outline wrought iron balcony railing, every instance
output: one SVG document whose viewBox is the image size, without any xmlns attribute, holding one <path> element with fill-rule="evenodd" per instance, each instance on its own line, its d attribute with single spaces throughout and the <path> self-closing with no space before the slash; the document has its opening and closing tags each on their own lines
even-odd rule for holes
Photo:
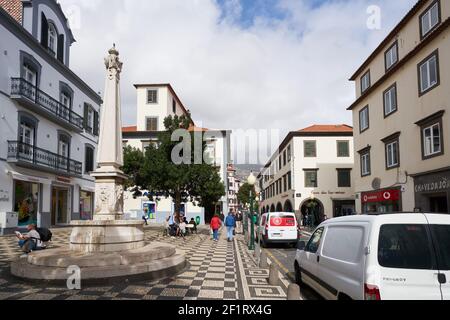
<svg viewBox="0 0 450 320">
<path fill-rule="evenodd" d="M 8 162 L 16 162 L 20 164 L 24 164 L 31 167 L 53 172 L 64 175 L 75 176 L 82 176 L 82 163 L 43 149 L 25 143 L 14 141 L 8 141 Z"/>
<path fill-rule="evenodd" d="M 11 95 L 27 98 L 31 102 L 37 105 L 56 118 L 63 121 L 80 130 L 83 130 L 83 118 L 72 110 L 39 89 L 34 85 L 21 78 L 11 78 Z"/>
</svg>

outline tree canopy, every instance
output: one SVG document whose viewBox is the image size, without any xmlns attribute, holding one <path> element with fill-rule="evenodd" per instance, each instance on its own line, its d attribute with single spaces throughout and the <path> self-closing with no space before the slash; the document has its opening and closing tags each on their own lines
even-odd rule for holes
<svg viewBox="0 0 450 320">
<path fill-rule="evenodd" d="M 198 150 L 194 150 L 194 131 L 189 129 L 192 123 L 190 115 L 184 116 L 169 116 L 164 121 L 166 131 L 158 133 L 158 144 L 152 144 L 143 151 L 127 146 L 124 151 L 124 163 L 123 172 L 131 177 L 126 186 L 134 192 L 135 196 L 140 196 L 143 190 L 147 191 L 149 200 L 157 201 L 164 197 L 171 197 L 174 202 L 176 215 L 180 215 L 181 203 L 192 202 L 202 207 L 219 201 L 221 197 L 225 195 L 225 187 L 221 180 L 216 167 L 203 160 L 199 163 L 194 161 L 198 155 Z M 181 149 L 179 156 L 192 160 L 182 163 L 176 163 L 173 158 L 173 151 L 180 146 L 180 141 L 172 141 L 172 135 L 179 129 L 184 129 L 186 137 L 190 137 L 190 148 Z M 202 140 L 200 154 L 203 155 L 206 147 L 206 142 Z"/>
<path fill-rule="evenodd" d="M 237 195 L 238 200 L 241 204 L 246 205 L 250 204 L 250 192 L 251 192 L 253 203 L 256 204 L 256 191 L 255 186 L 251 186 L 250 184 L 246 183 L 240 187 L 240 188 Z"/>
</svg>

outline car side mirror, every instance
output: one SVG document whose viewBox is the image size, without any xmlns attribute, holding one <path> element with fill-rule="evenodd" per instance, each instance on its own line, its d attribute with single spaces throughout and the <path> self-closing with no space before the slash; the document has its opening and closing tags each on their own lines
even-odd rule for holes
<svg viewBox="0 0 450 320">
<path fill-rule="evenodd" d="M 306 247 L 306 242 L 304 241 L 298 241 L 296 246 L 297 250 L 304 251 Z"/>
</svg>

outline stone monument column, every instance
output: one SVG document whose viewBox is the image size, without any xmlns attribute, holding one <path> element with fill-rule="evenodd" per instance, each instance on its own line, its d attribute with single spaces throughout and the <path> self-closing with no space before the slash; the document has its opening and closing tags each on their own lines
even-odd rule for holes
<svg viewBox="0 0 450 320">
<path fill-rule="evenodd" d="M 107 71 L 103 106 L 101 111 L 99 140 L 97 158 L 98 167 L 92 175 L 96 179 L 95 190 L 95 206 L 94 221 L 117 220 L 121 220 L 123 215 L 123 187 L 126 177 L 120 169 L 123 164 L 122 129 L 120 95 L 120 76 L 123 64 L 119 59 L 119 53 L 114 46 L 109 51 L 109 55 L 105 59 L 105 64 Z"/>
<path fill-rule="evenodd" d="M 109 51 L 109 55 L 105 58 L 106 76 L 104 99 L 101 111 L 98 149 L 97 158 L 98 167 L 91 176 L 95 178 L 95 208 L 93 221 L 72 221 L 72 230 L 70 247 L 72 251 L 87 252 L 110 252 L 136 249 L 144 247 L 144 229 L 142 220 L 123 221 L 124 182 L 128 178 L 120 169 L 123 165 L 122 129 L 120 95 L 120 76 L 123 64 L 119 59 L 119 53 L 114 46 Z"/>
</svg>

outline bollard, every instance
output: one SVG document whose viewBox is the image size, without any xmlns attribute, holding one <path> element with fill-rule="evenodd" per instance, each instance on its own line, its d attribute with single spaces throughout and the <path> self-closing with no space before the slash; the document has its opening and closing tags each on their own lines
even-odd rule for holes
<svg viewBox="0 0 450 320">
<path fill-rule="evenodd" d="M 259 263 L 259 267 L 264 269 L 268 267 L 267 259 L 267 255 L 265 251 L 266 250 L 261 250 Z"/>
<path fill-rule="evenodd" d="M 269 273 L 269 284 L 273 286 L 274 286 L 278 285 L 279 281 L 279 274 L 278 270 L 275 265 L 276 264 L 272 263 L 270 264 Z"/>
<path fill-rule="evenodd" d="M 288 288 L 287 296 L 287 300 L 302 300 L 300 294 L 300 287 L 296 284 L 291 283 Z"/>
<path fill-rule="evenodd" d="M 256 258 L 260 256 L 261 252 L 261 247 L 258 245 L 256 245 L 254 253 L 254 257 Z"/>
</svg>

